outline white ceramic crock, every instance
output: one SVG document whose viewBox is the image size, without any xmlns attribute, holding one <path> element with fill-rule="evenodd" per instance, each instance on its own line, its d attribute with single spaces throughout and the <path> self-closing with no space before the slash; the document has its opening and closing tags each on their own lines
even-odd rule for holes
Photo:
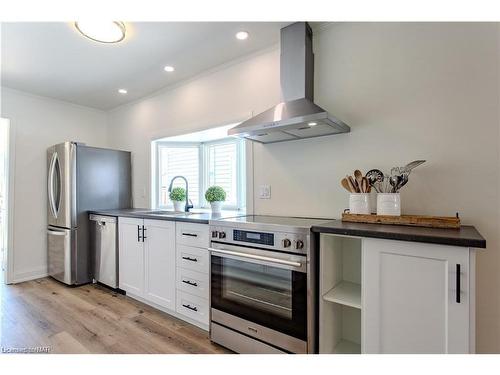
<svg viewBox="0 0 500 375">
<path fill-rule="evenodd" d="M 349 199 L 349 212 L 352 214 L 371 214 L 370 193 L 351 193 Z"/>
<path fill-rule="evenodd" d="M 220 213 L 221 211 L 222 203 L 224 202 L 220 201 L 213 201 L 215 202 L 210 202 L 212 213 Z"/>
<path fill-rule="evenodd" d="M 377 215 L 400 216 L 401 214 L 401 210 L 400 193 L 377 193 Z"/>
<path fill-rule="evenodd" d="M 177 212 L 183 212 L 185 208 L 185 201 L 173 201 L 174 209 Z"/>
</svg>

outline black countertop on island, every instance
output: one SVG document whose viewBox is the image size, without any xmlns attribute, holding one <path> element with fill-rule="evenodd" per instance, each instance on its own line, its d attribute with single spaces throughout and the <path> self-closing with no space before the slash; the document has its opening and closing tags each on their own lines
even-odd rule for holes
<svg viewBox="0 0 500 375">
<path fill-rule="evenodd" d="M 210 220 L 216 220 L 226 218 L 244 216 L 245 212 L 223 211 L 219 214 L 215 214 L 210 212 L 202 212 L 194 210 L 188 213 L 178 213 L 158 214 L 157 212 L 162 210 L 155 209 L 139 208 L 129 208 L 127 209 L 97 210 L 93 210 L 89 211 L 89 214 L 93 214 L 118 217 L 126 217 L 148 219 L 172 221 L 189 222 L 193 223 L 208 224 Z"/>
<path fill-rule="evenodd" d="M 340 220 L 332 220 L 312 227 L 312 231 L 318 233 L 324 233 L 373 238 L 440 244 L 465 247 L 478 248 L 486 248 L 486 241 L 477 230 L 474 226 L 461 226 L 460 229 L 447 229 L 429 228 L 397 225 L 371 224 L 344 222 Z"/>
</svg>

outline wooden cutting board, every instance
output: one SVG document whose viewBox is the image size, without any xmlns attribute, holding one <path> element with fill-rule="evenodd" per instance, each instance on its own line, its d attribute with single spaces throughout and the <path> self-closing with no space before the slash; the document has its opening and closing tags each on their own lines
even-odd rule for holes
<svg viewBox="0 0 500 375">
<path fill-rule="evenodd" d="M 434 228 L 446 228 L 459 229 L 461 224 L 459 217 L 445 217 L 433 216 L 411 215 L 391 216 L 371 214 L 372 215 L 343 213 L 342 216 L 342 221 L 347 222 L 361 223 L 382 224 L 399 225 Z"/>
</svg>

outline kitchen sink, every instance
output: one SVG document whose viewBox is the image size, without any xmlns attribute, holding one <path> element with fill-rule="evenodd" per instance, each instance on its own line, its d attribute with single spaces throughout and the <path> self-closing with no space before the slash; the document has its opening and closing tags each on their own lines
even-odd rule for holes
<svg viewBox="0 0 500 375">
<path fill-rule="evenodd" d="M 182 212 L 163 210 L 150 210 L 146 211 L 138 211 L 135 213 L 140 214 L 159 215 L 164 216 L 183 215 L 188 215 L 192 213 L 188 212 Z"/>
</svg>

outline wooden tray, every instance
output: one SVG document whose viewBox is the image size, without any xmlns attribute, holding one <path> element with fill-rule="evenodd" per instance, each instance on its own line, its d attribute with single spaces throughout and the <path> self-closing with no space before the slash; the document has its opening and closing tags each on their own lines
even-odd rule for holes
<svg viewBox="0 0 500 375">
<path fill-rule="evenodd" d="M 429 216 L 413 215 L 391 216 L 379 215 L 373 214 L 369 215 L 363 214 L 358 214 L 342 213 L 342 221 L 347 222 L 363 223 L 382 224 L 399 225 L 434 228 L 451 228 L 456 229 L 460 228 L 460 217 L 447 217 Z"/>
</svg>

